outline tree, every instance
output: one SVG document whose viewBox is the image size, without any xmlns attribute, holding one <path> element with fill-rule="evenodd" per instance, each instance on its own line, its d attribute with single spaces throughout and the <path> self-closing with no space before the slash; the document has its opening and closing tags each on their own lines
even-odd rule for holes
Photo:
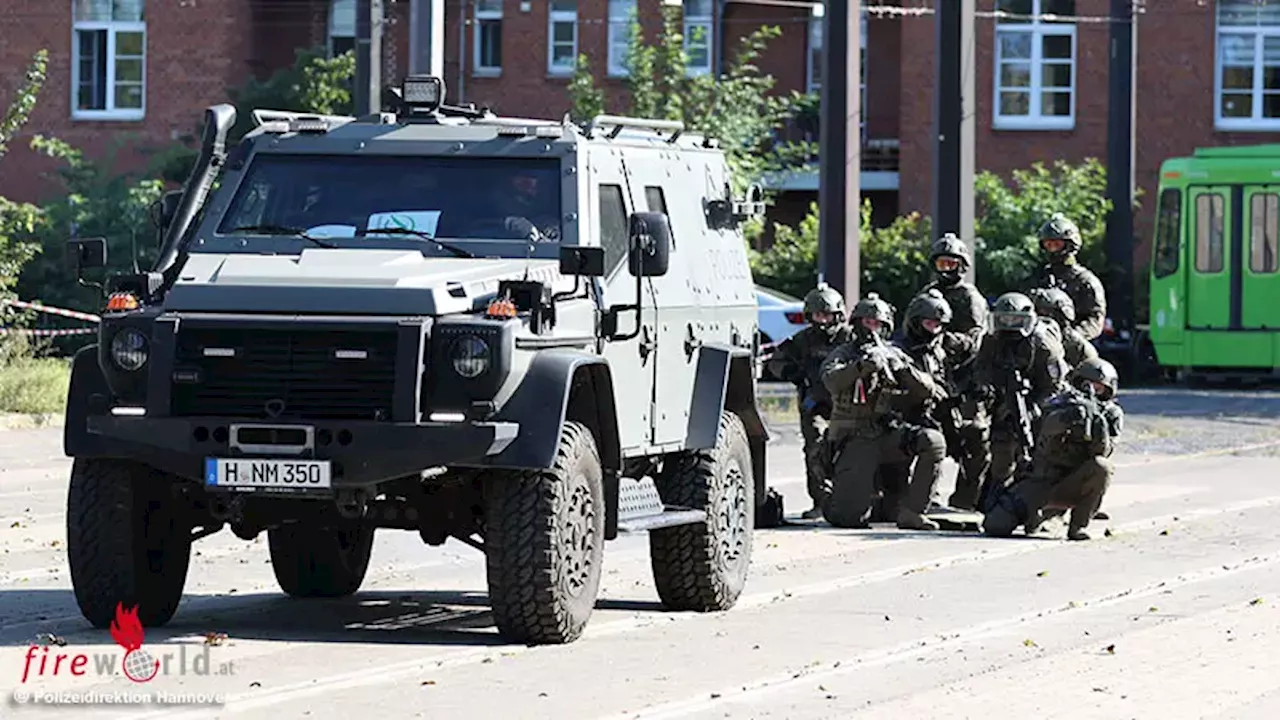
<svg viewBox="0 0 1280 720">
<path fill-rule="evenodd" d="M 604 93 L 595 85 L 594 78 L 588 58 L 585 54 L 580 54 L 577 58 L 574 74 L 568 86 L 568 92 L 571 99 L 570 117 L 574 123 L 585 124 L 598 115 L 603 114 L 605 109 L 605 100 Z"/>
<path fill-rule="evenodd" d="M 355 58 L 352 50 L 330 59 L 323 47 L 296 50 L 294 64 L 290 67 L 279 69 L 263 82 L 252 77 L 242 88 L 229 90 L 229 94 L 237 109 L 237 121 L 228 139 L 234 142 L 253 129 L 252 111 L 256 108 L 338 115 L 351 114 L 354 110 L 352 94 L 355 72 Z"/>
<path fill-rule="evenodd" d="M 0 296 L 10 293 L 23 267 L 37 253 L 38 245 L 29 239 L 43 219 L 40 207 L 26 203 L 18 203 L 0 196 Z M 28 122 L 46 78 L 48 51 L 42 48 L 34 55 L 13 101 L 0 118 L 0 160 L 7 152 L 9 143 Z"/>
<path fill-rule="evenodd" d="M 780 35 L 780 29 L 773 26 L 761 27 L 743 39 L 726 73 L 721 76 L 688 74 L 680 7 L 663 5 L 663 30 L 652 44 L 646 39 L 638 19 L 633 16 L 629 51 L 626 62 L 629 72 L 626 83 L 631 100 L 628 113 L 634 116 L 682 121 L 689 131 L 716 138 L 726 153 L 734 192 L 741 192 L 749 182 L 757 182 L 770 167 L 768 146 L 788 104 L 787 100 L 769 95 L 776 82 L 772 76 L 762 73 L 755 63 L 771 39 Z M 570 85 L 570 100 L 574 108 L 591 107 L 598 91 L 590 74 L 583 74 Z M 606 98 L 606 106 L 618 106 L 617 98 Z"/>
</svg>

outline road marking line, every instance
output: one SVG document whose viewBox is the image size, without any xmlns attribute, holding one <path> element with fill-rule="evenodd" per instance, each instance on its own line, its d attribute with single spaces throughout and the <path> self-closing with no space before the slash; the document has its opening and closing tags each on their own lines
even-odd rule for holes
<svg viewBox="0 0 1280 720">
<path fill-rule="evenodd" d="M 774 675 L 761 680 L 739 683 L 711 694 L 700 693 L 697 697 L 650 707 L 636 712 L 626 712 L 604 716 L 599 720 L 652 720 L 681 717 L 722 705 L 790 689 L 797 685 L 832 678 L 871 667 L 888 665 L 976 640 L 1004 634 L 1016 626 L 1050 618 L 1072 610 L 1097 609 L 1163 593 L 1171 589 L 1260 569 L 1280 562 L 1280 550 L 1266 555 L 1256 556 L 1225 567 L 1220 564 L 1178 575 L 1172 580 L 1153 581 L 1137 588 L 1107 593 L 1073 604 L 1057 605 L 1023 613 L 1011 618 L 975 624 L 943 635 L 937 634 L 862 653 L 853 657 Z"/>
<path fill-rule="evenodd" d="M 415 676 L 426 670 L 436 671 L 480 663 L 500 653 L 504 656 L 522 654 L 538 647 L 506 645 L 499 648 L 483 648 L 440 659 L 414 660 L 381 665 L 376 668 L 324 676 L 263 692 L 250 692 L 228 695 L 223 709 L 233 711 L 273 706 L 299 698 L 346 689 L 389 683 Z M 815 583 L 784 591 L 767 591 L 743 596 L 730 612 L 772 605 L 789 600 L 821 596 L 844 589 L 896 579 L 905 574 L 927 569 L 987 561 L 1064 546 L 1059 543 L 1005 541 L 1010 544 L 1002 549 L 977 550 L 923 563 L 917 563 Z M 654 626 L 717 618 L 724 613 L 648 613 L 644 616 L 627 618 L 588 626 L 583 640 L 627 634 Z M 1155 518 L 1133 521 L 1113 527 L 1120 532 L 1136 530 L 1169 522 L 1175 517 L 1180 522 L 1280 504 L 1280 494 L 1214 508 L 1203 508 Z M 167 717 L 210 717 L 212 710 L 160 710 L 135 719 Z"/>
</svg>

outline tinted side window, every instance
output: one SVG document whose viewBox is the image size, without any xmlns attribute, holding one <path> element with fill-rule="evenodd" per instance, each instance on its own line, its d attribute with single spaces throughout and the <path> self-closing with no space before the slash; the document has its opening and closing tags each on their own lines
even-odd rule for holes
<svg viewBox="0 0 1280 720">
<path fill-rule="evenodd" d="M 1204 194 L 1196 198 L 1195 218 L 1196 236 L 1196 271 L 1206 273 L 1216 273 L 1223 271 L 1224 261 L 1223 255 L 1224 243 L 1224 197 L 1220 194 Z"/>
<path fill-rule="evenodd" d="M 1174 273 L 1179 269 L 1180 255 L 1181 207 L 1181 193 L 1179 189 L 1170 188 L 1163 191 L 1160 196 L 1157 217 L 1156 237 L 1154 245 L 1153 272 L 1155 277 L 1162 278 Z"/>
<path fill-rule="evenodd" d="M 1250 212 L 1251 227 L 1250 240 L 1250 270 L 1255 273 L 1275 273 L 1277 269 L 1277 237 L 1280 226 L 1280 196 L 1273 194 L 1256 194 L 1252 196 Z"/>
<path fill-rule="evenodd" d="M 605 266 L 607 271 L 611 271 L 626 256 L 629 238 L 627 216 L 622 186 L 601 184 L 599 188 L 599 202 L 600 236 L 605 253 Z"/>
<path fill-rule="evenodd" d="M 652 186 L 647 186 L 645 190 L 646 201 L 648 206 L 649 211 L 668 214 L 662 187 Z"/>
</svg>

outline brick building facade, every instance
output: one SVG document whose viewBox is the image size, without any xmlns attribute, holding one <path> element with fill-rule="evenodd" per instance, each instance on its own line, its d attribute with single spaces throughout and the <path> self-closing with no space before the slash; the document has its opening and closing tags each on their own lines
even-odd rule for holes
<svg viewBox="0 0 1280 720">
<path fill-rule="evenodd" d="M 195 131 L 203 106 L 226 100 L 228 90 L 292 62 L 295 48 L 324 45 L 339 53 L 354 45 L 356 0 L 10 0 L 0 5 L 0 65 L 9 69 L 0 80 L 0 108 L 8 102 L 32 53 L 41 47 L 50 49 L 49 78 L 27 132 L 53 134 L 98 155 L 120 141 L 156 148 Z M 1252 0 L 1165 0 L 1144 3 L 1139 18 L 1135 172 L 1144 196 L 1138 224 L 1140 242 L 1147 238 L 1159 162 L 1202 146 L 1270 142 L 1280 138 L 1280 8 Z M 977 167 L 1004 173 L 1039 160 L 1105 158 L 1110 0 L 980 0 L 975 44 Z M 559 117 L 569 108 L 567 89 L 576 54 L 586 53 L 607 93 L 622 95 L 628 17 L 636 11 L 651 38 L 660 27 L 660 0 L 446 0 L 445 76 L 451 101 L 488 105 L 499 113 Z M 935 24 L 930 0 L 896 0 L 894 8 L 865 10 L 863 41 L 864 75 L 863 187 L 881 217 L 930 208 Z M 801 0 L 683 0 L 691 72 L 715 72 L 724 67 L 741 38 L 765 23 L 782 29 L 758 65 L 776 78 L 778 92 L 816 90 L 820 81 L 821 11 Z M 50 165 L 28 151 L 20 137 L 0 166 L 0 193 L 29 200 L 45 187 L 37 178 Z M 386 0 L 389 14 L 384 50 L 384 78 L 400 77 L 407 67 L 412 0 Z M 816 172 L 800 172 L 775 181 L 785 192 L 774 218 L 793 221 L 816 196 Z M 122 155 L 125 166 L 145 163 L 145 152 Z"/>
</svg>

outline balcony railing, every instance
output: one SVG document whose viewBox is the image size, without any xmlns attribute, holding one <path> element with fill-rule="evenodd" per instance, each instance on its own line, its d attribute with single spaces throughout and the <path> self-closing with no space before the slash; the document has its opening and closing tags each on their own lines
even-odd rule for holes
<svg viewBox="0 0 1280 720">
<path fill-rule="evenodd" d="M 774 134 L 773 144 L 774 150 L 788 144 L 809 144 L 812 151 L 798 155 L 793 152 L 788 153 L 798 163 L 817 165 L 819 159 L 817 149 L 820 136 L 820 124 L 817 118 L 811 115 L 806 114 L 788 119 Z M 899 172 L 899 140 L 895 138 L 868 138 L 865 124 L 863 122 L 861 136 L 861 169 L 865 172 Z"/>
</svg>

